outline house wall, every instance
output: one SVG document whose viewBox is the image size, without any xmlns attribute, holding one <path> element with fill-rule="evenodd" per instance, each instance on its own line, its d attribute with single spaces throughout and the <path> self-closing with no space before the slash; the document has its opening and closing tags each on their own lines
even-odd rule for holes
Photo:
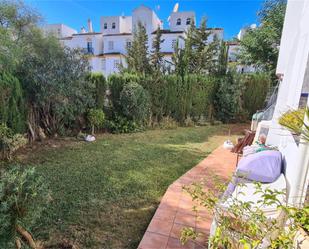
<svg viewBox="0 0 309 249">
<path fill-rule="evenodd" d="M 77 35 L 73 35 L 72 39 L 63 41 L 64 45 L 69 47 L 70 48 L 75 48 L 86 49 L 87 47 L 87 42 L 92 42 L 92 46 L 94 50 L 94 55 L 98 55 L 103 53 L 103 36 L 100 34 L 79 34 Z"/>
<path fill-rule="evenodd" d="M 69 37 L 67 36 L 72 36 L 72 35 L 77 33 L 77 31 L 73 29 L 66 25 L 62 24 L 48 24 L 43 27 L 43 31 L 46 35 L 49 34 L 50 34 L 58 38 Z"/>
<path fill-rule="evenodd" d="M 190 25 L 188 25 L 186 24 L 186 20 L 189 18 L 195 22 L 193 23 L 196 23 L 195 14 L 193 11 L 187 11 L 185 12 L 172 12 L 170 16 L 170 30 L 173 31 L 182 31 L 187 29 Z M 177 19 L 179 19 L 179 17 L 181 21 L 181 25 L 177 25 Z"/>
<path fill-rule="evenodd" d="M 286 111 L 290 109 L 297 109 L 299 104 L 302 88 L 304 84 L 306 71 L 308 72 L 309 38 L 309 31 L 308 27 L 309 19 L 309 2 L 304 0 L 300 1 L 290 0 L 288 2 L 283 31 L 277 70 L 277 74 L 284 75 L 280 84 L 277 101 L 267 140 L 267 143 L 272 144 L 277 146 L 284 156 L 286 163 L 286 175 L 289 193 L 289 201 L 292 203 L 300 203 L 307 185 L 309 154 L 308 146 L 301 142 L 298 146 L 291 133 L 281 127 L 278 123 L 278 118 Z"/>
</svg>

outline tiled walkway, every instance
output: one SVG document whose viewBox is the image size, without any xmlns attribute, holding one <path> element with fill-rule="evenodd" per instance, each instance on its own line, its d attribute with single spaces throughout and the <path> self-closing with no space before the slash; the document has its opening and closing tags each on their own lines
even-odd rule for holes
<svg viewBox="0 0 309 249">
<path fill-rule="evenodd" d="M 189 195 L 183 192 L 182 186 L 187 185 L 193 182 L 198 181 L 208 176 L 213 172 L 217 175 L 225 178 L 231 175 L 231 174 L 235 168 L 236 160 L 236 155 L 220 147 L 215 150 L 206 158 L 196 166 L 182 176 L 171 185 L 170 185 L 162 199 L 160 204 L 147 229 L 142 240 L 139 245 L 138 249 L 179 249 L 183 248 L 194 249 L 200 249 L 205 248 L 200 245 L 205 245 L 205 238 L 209 232 L 210 226 L 212 219 L 211 215 L 204 209 L 200 206 L 198 218 L 192 208 L 194 204 Z M 194 243 L 190 242 L 183 246 L 181 244 L 179 240 L 181 231 L 183 227 L 192 227 L 205 235 L 203 239 L 201 239 Z"/>
</svg>

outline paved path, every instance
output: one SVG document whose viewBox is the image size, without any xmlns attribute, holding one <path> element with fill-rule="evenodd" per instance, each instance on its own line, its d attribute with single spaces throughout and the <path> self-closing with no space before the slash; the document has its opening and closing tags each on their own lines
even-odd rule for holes
<svg viewBox="0 0 309 249">
<path fill-rule="evenodd" d="M 199 245 L 200 244 L 206 244 L 206 238 L 209 233 L 210 225 L 212 221 L 211 215 L 204 209 L 200 206 L 198 218 L 192 209 L 194 203 L 189 195 L 183 192 L 182 186 L 187 185 L 200 180 L 208 176 L 214 172 L 217 175 L 223 178 L 226 178 L 230 176 L 235 168 L 236 162 L 236 155 L 220 147 L 215 150 L 206 158 L 197 165 L 182 176 L 172 184 L 170 185 L 162 199 L 160 204 L 147 229 L 139 245 L 138 249 L 179 249 L 183 248 L 194 249 L 199 249 L 206 248 Z M 179 241 L 181 229 L 184 227 L 192 227 L 206 236 L 198 241 L 199 244 L 191 242 L 188 243 L 183 247 Z M 208 189 L 206 185 L 204 189 Z"/>
</svg>

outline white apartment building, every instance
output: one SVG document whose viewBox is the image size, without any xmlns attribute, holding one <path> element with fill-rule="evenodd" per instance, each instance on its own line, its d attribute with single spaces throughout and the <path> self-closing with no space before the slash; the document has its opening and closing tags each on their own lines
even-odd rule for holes
<svg viewBox="0 0 309 249">
<path fill-rule="evenodd" d="M 186 31 L 193 20 L 196 24 L 195 12 L 191 11 L 178 12 L 178 5 L 171 14 L 168 20 L 168 29 L 163 29 L 164 24 L 153 10 L 143 5 L 133 10 L 132 16 L 102 16 L 100 20 L 100 32 L 93 31 L 91 20 L 88 20 L 88 29 L 82 28 L 79 33 L 72 29 L 70 33 L 65 31 L 65 25 L 58 27 L 57 32 L 59 38 L 62 44 L 71 48 L 81 48 L 88 56 L 91 67 L 93 72 L 100 72 L 107 76 L 111 74 L 119 72 L 119 64 L 125 65 L 126 48 L 132 41 L 133 37 L 132 33 L 139 21 L 143 24 L 149 37 L 148 46 L 151 49 L 153 38 L 158 27 L 160 27 L 162 32 L 162 39 L 161 50 L 164 54 L 164 58 L 166 62 L 170 61 L 174 51 L 174 47 L 178 39 L 180 46 L 183 46 L 183 40 L 179 37 L 185 37 Z M 211 33 L 209 40 L 210 42 L 215 35 L 219 39 L 223 39 L 223 28 L 208 28 Z M 47 32 L 54 29 L 54 25 L 49 25 L 44 28 Z"/>
</svg>

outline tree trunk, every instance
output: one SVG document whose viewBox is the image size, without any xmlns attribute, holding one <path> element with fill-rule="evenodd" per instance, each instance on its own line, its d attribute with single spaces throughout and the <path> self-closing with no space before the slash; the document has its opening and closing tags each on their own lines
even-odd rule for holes
<svg viewBox="0 0 309 249">
<path fill-rule="evenodd" d="M 30 233 L 25 230 L 25 229 L 18 225 L 16 227 L 17 232 L 26 240 L 29 246 L 33 249 L 37 249 L 37 247 L 34 240 L 33 239 Z"/>
<path fill-rule="evenodd" d="M 17 249 L 21 249 L 22 245 L 21 246 L 21 242 L 19 238 L 16 238 L 15 242 L 16 248 Z"/>
</svg>

